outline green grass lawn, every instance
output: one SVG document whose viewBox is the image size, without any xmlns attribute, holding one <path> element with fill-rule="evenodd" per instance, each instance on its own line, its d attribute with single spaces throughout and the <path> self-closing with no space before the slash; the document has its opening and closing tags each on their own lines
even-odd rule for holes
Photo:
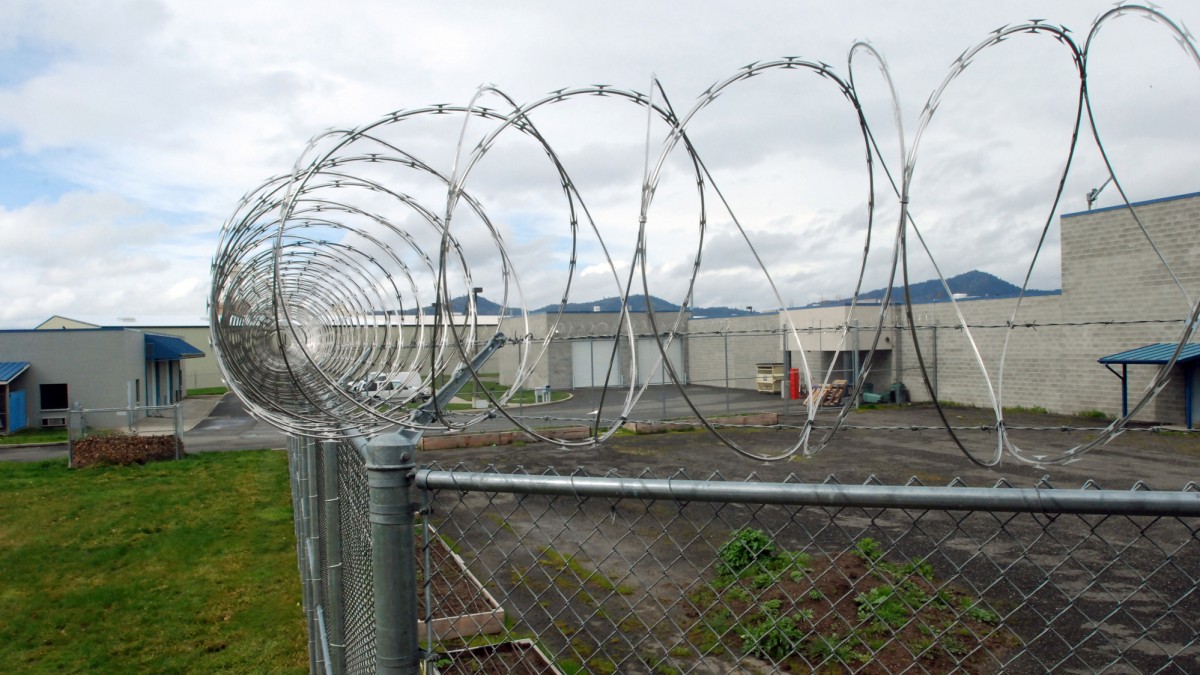
<svg viewBox="0 0 1200 675">
<path fill-rule="evenodd" d="M 51 429 L 27 428 L 12 434 L 0 436 L 0 445 L 11 445 L 37 443 L 65 443 L 68 439 L 68 433 L 66 429 Z"/>
<path fill-rule="evenodd" d="M 216 387 L 200 388 L 192 389 L 188 389 L 186 393 L 187 396 L 222 395 L 229 391 L 227 387 L 221 386 Z"/>
<path fill-rule="evenodd" d="M 64 462 L 0 463 L 0 646 L 0 664 L 5 672 L 201 673 L 218 672 L 250 673 L 307 672 L 308 662 L 285 453 L 273 451 L 194 454 L 180 461 L 68 471 Z"/>
</svg>

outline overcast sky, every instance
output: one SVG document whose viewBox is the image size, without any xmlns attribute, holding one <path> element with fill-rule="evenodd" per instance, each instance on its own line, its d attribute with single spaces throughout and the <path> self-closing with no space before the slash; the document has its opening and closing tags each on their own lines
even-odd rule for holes
<svg viewBox="0 0 1200 675">
<path fill-rule="evenodd" d="M 393 111 L 440 103 L 467 104 L 479 86 L 490 82 L 522 104 L 559 88 L 601 84 L 645 92 L 656 75 L 677 111 L 688 111 L 706 88 L 752 62 L 792 55 L 826 62 L 845 77 L 847 53 L 855 40 L 868 40 L 886 58 L 901 102 L 906 142 L 911 143 L 919 113 L 958 55 L 1001 26 L 1035 18 L 1069 27 L 1082 47 L 1094 18 L 1113 5 L 1102 2 L 723 2 L 485 3 L 208 1 L 204 2 L 0 0 L 0 328 L 30 328 L 50 316 L 205 316 L 210 264 L 222 226 L 242 195 L 269 177 L 289 171 L 309 138 L 325 129 L 363 126 Z M 911 210 L 946 276 L 978 268 L 1020 284 L 1050 205 L 1070 140 L 1078 82 L 1066 50 L 1045 36 L 1020 35 L 981 56 L 952 84 L 921 143 L 911 194 Z M 789 306 L 849 294 L 855 283 L 864 244 L 867 189 L 863 144 L 852 112 L 828 80 L 781 71 L 737 85 L 695 118 L 688 132 Z M 1165 30 L 1139 18 L 1124 18 L 1105 28 L 1092 48 L 1089 83 L 1104 143 L 1134 201 L 1198 191 L 1200 73 Z M 622 274 L 632 252 L 647 131 L 646 113 L 628 103 L 594 97 L 549 107 L 535 119 L 564 160 Z M 560 300 L 566 284 L 569 241 L 560 191 L 545 159 L 515 143 L 498 146 L 467 182 L 503 235 L 530 308 Z M 649 282 L 653 293 L 679 303 L 699 242 L 694 181 L 676 154 L 669 160 L 648 223 Z M 777 301 L 727 213 L 711 211 L 695 294 L 695 304 L 769 307 Z M 854 72 L 867 115 L 892 170 L 899 166 L 895 129 L 878 69 L 864 60 Z M 865 286 L 874 289 L 885 279 L 897 210 L 881 172 L 876 174 L 878 211 Z M 570 300 L 585 301 L 616 294 L 594 237 L 583 236 Z M 1086 132 L 1058 214 L 1086 210 L 1085 194 L 1108 177 Z M 412 126 L 411 146 L 444 171 L 452 165 L 461 119 Z M 485 297 L 500 299 L 494 245 L 465 222 L 458 234 Z M 1057 227 L 1034 273 L 1033 288 L 1058 288 Z M 1200 6 L 1175 0 L 1161 9 L 1179 22 L 1200 26 Z M 1109 186 L 1095 206 L 1115 205 L 1119 194 Z M 929 278 L 929 262 L 914 257 L 917 279 Z M 664 130 L 651 127 L 655 155 Z"/>
</svg>

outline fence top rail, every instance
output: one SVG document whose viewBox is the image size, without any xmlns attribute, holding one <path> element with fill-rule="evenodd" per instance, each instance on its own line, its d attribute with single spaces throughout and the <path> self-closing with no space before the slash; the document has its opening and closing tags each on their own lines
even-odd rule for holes
<svg viewBox="0 0 1200 675">
<path fill-rule="evenodd" d="M 71 408 L 66 412 L 79 413 L 113 413 L 118 412 L 141 411 L 173 410 L 181 406 L 177 403 L 170 405 L 113 407 L 109 408 Z"/>
<path fill-rule="evenodd" d="M 744 482 L 713 480 L 668 479 L 510 474 L 425 469 L 417 471 L 416 483 L 421 488 L 470 492 L 489 492 L 537 495 L 668 500 L 683 502 L 721 502 L 807 506 L 1041 513 L 1058 513 L 1168 517 L 1200 517 L 1200 491 L 1165 492 L 1141 490 L 1064 489 L 1044 488 L 903 486 Z"/>
</svg>

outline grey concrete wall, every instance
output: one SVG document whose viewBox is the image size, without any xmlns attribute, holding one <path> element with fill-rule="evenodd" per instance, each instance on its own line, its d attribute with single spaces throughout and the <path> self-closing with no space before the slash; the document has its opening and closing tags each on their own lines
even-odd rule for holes
<svg viewBox="0 0 1200 675">
<path fill-rule="evenodd" d="M 694 319 L 688 323 L 686 359 L 691 384 L 725 387 L 727 381 L 729 388 L 755 390 L 758 363 L 778 363 L 783 361 L 783 337 L 778 314 L 722 319 Z"/>
<path fill-rule="evenodd" d="M 876 374 L 905 385 L 912 401 L 931 401 L 933 388 L 939 400 L 979 406 L 992 406 L 993 396 L 1005 406 L 1044 407 L 1049 410 L 1064 411 L 1062 398 L 1064 373 L 1061 356 L 1064 329 L 1044 325 L 1061 321 L 1061 295 L 1025 298 L 1015 319 L 1016 324 L 1036 324 L 1037 328 L 1006 328 L 1016 306 L 1014 299 L 960 301 L 957 306 L 970 329 L 975 346 L 968 339 L 952 303 L 914 305 L 915 337 L 907 327 L 903 307 L 893 307 L 890 313 L 892 320 L 887 329 L 897 347 L 887 370 L 875 369 Z M 918 347 L 925 364 L 926 384 L 917 355 Z M 1003 354 L 1006 335 L 1009 341 L 1007 355 Z M 1003 382 L 1000 376 L 1002 354 L 1004 357 Z"/>
<path fill-rule="evenodd" d="M 616 313 L 570 313 L 558 317 L 552 314 L 531 315 L 529 324 L 532 337 L 529 358 L 529 375 L 524 388 L 538 388 L 549 385 L 554 389 L 570 389 L 573 385 L 572 343 L 593 340 L 610 340 L 619 332 L 619 359 L 622 381 L 626 386 L 629 381 L 634 355 L 627 338 L 629 329 L 623 327 L 620 315 Z M 500 384 L 511 385 L 515 377 L 520 353 L 518 349 L 505 347 L 493 360 L 500 375 Z M 634 333 L 639 336 L 652 336 L 654 332 L 648 316 L 642 313 L 631 315 L 629 320 Z M 683 344 L 683 379 L 688 380 L 690 366 L 688 356 L 690 348 L 685 333 L 675 338 Z M 657 314 L 656 318 L 658 332 L 665 332 L 671 330 L 675 320 L 675 314 Z M 552 331 L 553 338 L 541 359 L 535 362 L 535 358 L 541 353 L 546 339 Z"/>
<path fill-rule="evenodd" d="M 1095 358 L 1156 342 L 1177 342 L 1184 327 L 1182 320 L 1191 308 L 1184 291 L 1195 301 L 1200 291 L 1200 195 L 1163 200 L 1136 207 L 1145 233 L 1125 208 L 1114 208 L 1069 215 L 1062 219 L 1064 321 L 1075 322 L 1101 322 L 1115 319 L 1126 323 L 1090 325 L 1072 333 L 1073 349 L 1063 352 L 1064 366 L 1081 376 L 1074 382 L 1079 409 L 1099 409 L 1115 414 L 1120 409 L 1119 380 L 1101 366 L 1094 364 Z M 1176 367 L 1165 390 L 1134 419 L 1182 423 L 1184 416 L 1184 390 L 1182 369 Z M 1156 371 L 1157 366 L 1129 366 L 1131 398 L 1138 398 Z M 1163 261 L 1169 264 L 1178 280 L 1178 286 Z M 1150 246 L 1148 237 L 1158 245 L 1158 253 Z"/>
</svg>

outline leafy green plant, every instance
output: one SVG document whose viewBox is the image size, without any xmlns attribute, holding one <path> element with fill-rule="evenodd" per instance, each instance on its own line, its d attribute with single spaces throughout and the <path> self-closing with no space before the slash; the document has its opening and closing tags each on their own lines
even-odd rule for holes
<svg viewBox="0 0 1200 675">
<path fill-rule="evenodd" d="M 756 589 L 761 589 L 766 588 L 776 583 L 777 577 L 769 572 L 760 572 L 762 573 L 755 574 L 752 579 L 752 586 Z"/>
<path fill-rule="evenodd" d="M 982 604 L 965 596 L 960 603 L 968 617 L 981 622 L 993 625 L 999 624 L 1000 619 L 999 615 Z"/>
<path fill-rule="evenodd" d="M 881 545 L 874 539 L 867 537 L 856 542 L 855 547 L 855 553 L 867 563 L 872 564 L 878 561 L 882 558 L 884 552 Z"/>
<path fill-rule="evenodd" d="M 884 545 L 871 537 L 855 541 L 851 553 L 869 566 L 869 574 L 854 573 L 860 563 L 844 556 L 830 556 L 815 565 L 811 555 L 784 550 L 759 530 L 737 530 L 719 550 L 716 578 L 688 595 L 700 615 L 688 632 L 688 640 L 701 655 L 723 653 L 723 644 L 743 654 L 769 660 L 783 670 L 799 672 L 841 664 L 852 670 L 874 659 L 928 661 L 951 656 L 961 664 L 972 664 L 973 655 L 1010 648 L 1016 641 L 1006 629 L 988 630 L 978 624 L 998 625 L 1000 618 L 981 601 L 936 581 L 933 565 L 919 557 L 899 564 L 885 559 Z M 834 589 L 839 597 L 846 591 L 836 585 L 839 580 L 851 581 L 852 609 L 830 598 Z M 841 567 L 841 574 L 829 574 L 826 568 Z"/>
<path fill-rule="evenodd" d="M 803 643 L 808 631 L 789 616 L 767 617 L 738 631 L 744 642 L 743 647 L 747 654 L 777 661 L 781 661 L 797 651 Z"/>
<path fill-rule="evenodd" d="M 898 628 L 902 626 L 909 620 L 910 614 L 908 607 L 903 598 L 895 591 L 894 587 L 885 584 L 875 587 L 866 593 L 862 593 L 855 597 L 855 601 L 858 606 L 858 617 L 860 621 L 871 621 L 877 619 L 894 628 Z"/>
<path fill-rule="evenodd" d="M 718 551 L 718 556 L 721 560 L 720 573 L 731 576 L 737 576 L 762 560 L 774 556 L 775 546 L 771 538 L 759 529 L 745 528 L 735 532 L 730 540 L 723 544 Z"/>
</svg>

